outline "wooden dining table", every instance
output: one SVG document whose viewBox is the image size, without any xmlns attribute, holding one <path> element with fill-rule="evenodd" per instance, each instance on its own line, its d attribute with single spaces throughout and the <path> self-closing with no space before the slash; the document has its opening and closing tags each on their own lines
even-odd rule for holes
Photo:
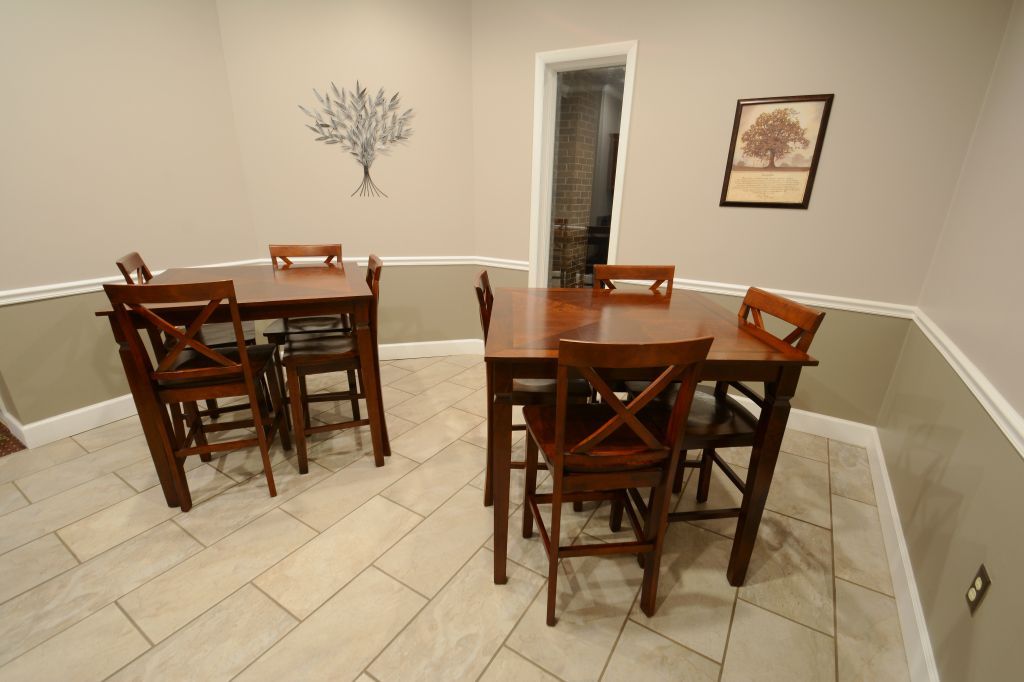
<svg viewBox="0 0 1024 682">
<path fill-rule="evenodd" d="M 818 361 L 803 352 L 782 344 L 774 345 L 744 330 L 737 316 L 699 293 L 678 289 L 669 293 L 627 290 L 512 288 L 497 290 L 485 352 L 493 454 L 494 583 L 506 583 L 513 406 L 495 397 L 511 392 L 514 378 L 555 378 L 559 339 L 628 343 L 654 343 L 708 336 L 715 337 L 700 380 L 760 382 L 764 384 L 764 405 L 760 414 L 727 572 L 729 583 L 739 586 L 744 582 L 790 411 L 790 405 L 803 367 L 817 365 Z"/>
<path fill-rule="evenodd" d="M 390 454 L 382 401 L 377 343 L 369 325 L 373 296 L 365 281 L 363 272 L 352 266 L 299 265 L 275 271 L 269 263 L 265 265 L 224 266 L 168 269 L 141 286 L 152 284 L 179 284 L 225 280 L 233 280 L 241 320 L 265 320 L 279 318 L 348 314 L 352 316 L 359 355 L 374 456 L 378 466 L 384 465 L 383 457 Z M 180 506 L 160 434 L 162 428 L 171 433 L 168 411 L 158 401 L 146 368 L 135 359 L 110 310 L 102 310 L 95 314 L 109 318 L 124 369 L 166 501 L 169 506 Z M 150 306 L 170 323 L 178 324 L 191 321 L 202 306 L 197 305 Z M 230 321 L 230 313 L 225 303 L 210 318 L 211 322 Z M 137 327 L 144 327 L 144 321 L 136 316 Z"/>
</svg>

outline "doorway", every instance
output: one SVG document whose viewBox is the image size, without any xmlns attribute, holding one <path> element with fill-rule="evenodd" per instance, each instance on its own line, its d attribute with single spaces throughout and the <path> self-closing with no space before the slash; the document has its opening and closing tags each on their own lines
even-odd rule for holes
<svg viewBox="0 0 1024 682">
<path fill-rule="evenodd" d="M 533 212 L 531 220 L 530 286 L 555 287 L 591 286 L 594 263 L 615 262 L 635 61 L 636 46 L 634 42 L 538 53 L 535 96 Z"/>
</svg>

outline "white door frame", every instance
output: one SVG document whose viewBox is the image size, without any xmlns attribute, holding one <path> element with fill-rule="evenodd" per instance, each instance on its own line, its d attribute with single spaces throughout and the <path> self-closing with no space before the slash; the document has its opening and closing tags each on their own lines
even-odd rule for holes
<svg viewBox="0 0 1024 682">
<path fill-rule="evenodd" d="M 536 53 L 535 63 L 535 86 L 531 199 L 529 285 L 533 287 L 547 287 L 549 279 L 551 214 L 557 85 L 557 73 L 567 71 L 625 65 L 625 72 L 619 140 L 610 227 L 608 263 L 616 263 L 622 201 L 636 64 L 637 40 Z"/>
</svg>

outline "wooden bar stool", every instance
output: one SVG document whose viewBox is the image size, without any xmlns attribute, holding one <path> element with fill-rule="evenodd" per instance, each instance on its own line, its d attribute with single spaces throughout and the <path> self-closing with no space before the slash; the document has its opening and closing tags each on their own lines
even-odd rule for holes
<svg viewBox="0 0 1024 682">
<path fill-rule="evenodd" d="M 671 486 L 679 458 L 687 411 L 713 338 L 706 337 L 684 341 L 652 344 L 616 344 L 564 340 L 559 341 L 556 405 L 533 405 L 523 408 L 528 431 L 523 537 L 531 537 L 535 518 L 549 559 L 548 572 L 547 625 L 554 625 L 559 558 L 576 556 L 632 553 L 641 556 L 644 570 L 640 605 L 645 614 L 653 616 Z M 615 500 L 627 509 L 636 541 L 560 546 L 560 520 L 563 501 Z M 657 377 L 635 398 L 625 405 L 607 382 L 617 370 L 652 370 Z M 581 374 L 602 398 L 602 402 L 583 405 L 569 403 L 569 373 Z M 552 494 L 536 493 L 538 450 L 543 454 L 553 479 Z M 628 489 L 652 488 L 652 497 L 641 522 Z M 679 388 L 674 404 L 655 399 L 677 381 Z M 538 504 L 551 504 L 551 528 L 545 528 Z"/>
<path fill-rule="evenodd" d="M 352 334 L 351 322 L 345 314 L 334 316 L 319 316 L 275 319 L 262 331 L 267 340 L 281 347 L 290 339 L 314 335 L 333 335 Z M 295 265 L 291 258 L 310 257 L 324 258 L 323 265 L 327 267 L 343 267 L 342 244 L 298 245 L 272 245 L 268 246 L 274 270 L 288 269 Z M 354 393 L 359 393 L 356 384 L 356 372 L 351 370 L 346 373 L 350 390 Z M 357 398 L 353 398 L 350 402 L 353 418 L 360 419 L 360 406 Z M 300 380 L 300 388 L 304 397 L 309 395 L 304 375 Z M 306 417 L 306 427 L 310 427 L 308 411 Z"/>
<path fill-rule="evenodd" d="M 160 403 L 173 407 L 210 399 L 246 396 L 252 419 L 204 424 L 201 415 L 192 410 L 188 415 L 187 428 L 181 433 L 161 433 L 182 511 L 188 511 L 192 505 L 183 463 L 187 456 L 259 446 L 270 496 L 277 496 L 269 455 L 270 445 L 278 431 L 285 450 L 291 447 L 278 373 L 274 371 L 275 347 L 271 345 L 248 345 L 245 340 L 232 281 L 228 280 L 191 284 L 169 285 L 104 285 L 117 324 L 130 349 L 133 359 L 148 375 L 155 395 Z M 235 338 L 235 347 L 211 347 L 200 340 L 201 328 L 225 300 L 230 312 Z M 201 307 L 185 322 L 183 331 L 150 306 L 189 303 Z M 256 437 L 213 443 L 206 442 L 205 432 L 245 429 L 255 427 Z M 174 341 L 170 344 L 154 343 L 150 350 L 143 341 L 134 320 L 142 318 L 149 339 L 160 339 L 160 334 Z"/>
<path fill-rule="evenodd" d="M 357 401 L 365 396 L 361 389 L 366 378 L 360 376 L 358 386 L 353 380 L 347 391 L 308 395 L 300 386 L 308 375 L 344 371 L 361 375 L 360 358 L 354 333 L 344 334 L 311 334 L 288 337 L 280 352 L 287 376 L 288 392 L 299 464 L 301 474 L 308 470 L 306 437 L 312 434 L 369 425 L 371 421 L 354 415 L 353 420 L 316 426 L 310 424 L 308 416 L 309 404 L 313 402 L 344 400 Z M 372 253 L 369 257 L 366 280 L 375 300 L 370 310 L 370 329 L 376 346 L 379 291 L 382 260 Z M 376 466 L 383 466 L 384 461 L 381 453 L 375 453 Z"/>
<path fill-rule="evenodd" d="M 518 379 L 513 382 L 511 393 L 495 396 L 495 401 L 516 406 L 522 406 L 540 404 L 554 404 L 556 385 L 555 379 Z M 494 300 L 493 291 L 489 282 L 489 276 L 486 270 L 481 270 L 477 276 L 474 287 L 478 303 L 481 326 L 485 344 L 487 340 Z M 491 506 L 493 502 L 492 477 L 493 467 L 493 448 L 491 431 L 493 404 L 489 402 L 487 409 L 487 447 L 484 498 L 484 506 Z M 590 395 L 590 388 L 586 381 L 574 377 L 569 383 L 570 398 L 572 402 L 586 402 Z M 525 469 L 525 462 L 512 461 L 511 467 L 515 469 Z M 513 424 L 512 431 L 525 430 L 527 426 Z M 488 396 L 492 392 L 488 388 Z M 582 507 L 578 504 L 577 511 Z"/>
</svg>

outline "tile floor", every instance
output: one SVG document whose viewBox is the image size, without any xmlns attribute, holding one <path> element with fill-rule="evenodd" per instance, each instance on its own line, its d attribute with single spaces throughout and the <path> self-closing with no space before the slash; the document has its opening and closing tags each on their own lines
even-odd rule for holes
<svg viewBox="0 0 1024 682">
<path fill-rule="evenodd" d="M 192 457 L 188 475 L 197 506 L 184 516 L 165 506 L 136 419 L 127 419 L 50 445 L 0 458 L 0 680 L 268 679 L 393 680 L 900 680 L 909 677 L 866 455 L 860 448 L 801 433 L 787 434 L 747 582 L 736 590 L 724 578 L 735 521 L 723 520 L 670 526 L 656 617 L 648 618 L 637 610 L 640 570 L 632 558 L 583 558 L 564 561 L 556 628 L 544 626 L 544 554 L 538 540 L 518 537 L 519 509 L 513 511 L 508 585 L 492 585 L 491 512 L 482 506 L 485 372 L 478 356 L 387 361 L 382 368 L 394 455 L 383 469 L 373 467 L 367 432 L 348 431 L 315 440 L 309 475 L 298 476 L 293 457 L 277 448 L 273 458 L 279 496 L 268 497 L 258 453 L 237 450 L 205 464 Z M 608 541 L 607 507 L 590 505 L 580 514 L 566 507 L 563 532 L 579 541 Z M 709 505 L 733 506 L 737 494 L 718 476 Z M 742 471 L 748 454 L 739 449 L 723 453 Z M 521 472 L 514 472 L 513 507 L 522 501 Z M 676 507 L 695 507 L 690 481 Z M 323 391 L 333 377 L 318 377 L 310 388 Z M 323 418 L 348 408 L 324 403 Z"/>
</svg>

